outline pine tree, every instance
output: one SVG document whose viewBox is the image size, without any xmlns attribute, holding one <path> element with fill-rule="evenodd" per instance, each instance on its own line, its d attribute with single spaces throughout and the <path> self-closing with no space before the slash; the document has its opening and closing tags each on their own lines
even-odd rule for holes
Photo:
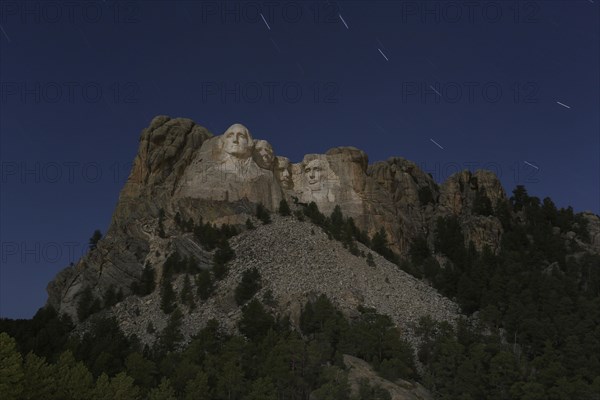
<svg viewBox="0 0 600 400">
<path fill-rule="evenodd" d="M 57 386 L 57 397 L 67 400 L 77 400 L 91 397 L 91 393 L 93 389 L 94 384 L 92 375 L 84 364 L 76 361 L 73 355 L 69 350 L 60 355 L 56 366 L 54 379 Z"/>
<path fill-rule="evenodd" d="M 274 318 L 266 311 L 260 301 L 255 299 L 242 308 L 242 318 L 240 319 L 239 326 L 240 332 L 251 340 L 257 340 L 265 334 L 268 330 L 274 326 L 275 322 Z"/>
<path fill-rule="evenodd" d="M 175 310 L 176 306 L 175 302 L 176 298 L 176 295 L 173 289 L 171 282 L 167 279 L 163 278 L 161 285 L 161 309 L 167 314 L 169 314 Z"/>
<path fill-rule="evenodd" d="M 369 266 L 374 267 L 376 266 L 372 253 L 369 252 L 366 256 L 366 261 Z"/>
<path fill-rule="evenodd" d="M 154 377 L 157 373 L 157 369 L 154 362 L 145 358 L 140 352 L 135 352 L 128 355 L 125 361 L 126 373 L 134 379 L 134 383 L 144 388 L 150 388 L 154 383 Z"/>
<path fill-rule="evenodd" d="M 279 204 L 279 206 L 278 211 L 281 216 L 289 216 L 291 215 L 291 211 L 289 206 L 286 200 L 284 199 L 282 199 Z"/>
<path fill-rule="evenodd" d="M 32 352 L 31 352 L 26 355 L 23 365 L 24 377 L 24 389 L 21 398 L 25 400 L 32 400 L 52 398 L 51 394 L 56 391 L 56 385 L 53 377 L 54 371 L 54 367 L 48 364 L 44 358 L 39 357 Z M 0 393 L 3 391 L 0 388 Z"/>
<path fill-rule="evenodd" d="M 234 296 L 237 304 L 241 305 L 253 297 L 256 292 L 261 289 L 261 276 L 259 272 L 256 268 L 252 268 L 243 272 L 241 281 L 236 288 Z"/>
<path fill-rule="evenodd" d="M 111 400 L 136 400 L 140 398 L 140 391 L 138 387 L 134 383 L 134 379 L 129 376 L 123 372 L 121 372 L 111 379 L 110 384 L 110 390 L 112 395 Z"/>
<path fill-rule="evenodd" d="M 3 400 L 13 400 L 20 399 L 23 391 L 24 375 L 22 365 L 22 356 L 17 350 L 15 340 L 3 331 L 0 335 L 0 390 Z"/>
<path fill-rule="evenodd" d="M 95 230 L 93 233 L 92 237 L 89 240 L 89 248 L 90 250 L 94 250 L 97 246 L 97 244 L 100 240 L 102 238 L 102 234 L 100 230 Z"/>
<path fill-rule="evenodd" d="M 193 293 L 192 292 L 191 284 L 190 280 L 189 275 L 186 274 L 184 278 L 183 286 L 180 295 L 181 302 L 186 305 L 191 309 L 193 310 L 196 306 Z"/>
<path fill-rule="evenodd" d="M 263 224 L 268 224 L 271 222 L 271 218 L 269 212 L 264 206 L 262 203 L 258 203 L 256 209 L 256 217 L 260 220 L 261 220 Z"/>
<path fill-rule="evenodd" d="M 218 377 L 217 386 L 217 390 L 221 398 L 228 399 L 235 399 L 244 393 L 245 383 L 244 372 L 239 363 L 234 360 L 228 360 L 223 366 L 221 372 Z"/>
<path fill-rule="evenodd" d="M 175 391 L 172 387 L 169 378 L 163 377 L 158 387 L 154 388 L 149 392 L 148 399 L 151 400 L 177 400 L 176 396 Z"/>
<path fill-rule="evenodd" d="M 87 287 L 81 292 L 77 305 L 77 314 L 79 321 L 83 321 L 87 319 L 90 315 L 100 310 L 100 302 L 93 294 L 92 290 L 89 286 L 85 286 Z"/>
<path fill-rule="evenodd" d="M 139 296 L 145 296 L 150 294 L 154 291 L 155 287 L 155 272 L 153 268 L 150 263 L 147 263 L 144 268 L 140 277 L 139 282 L 134 282 L 131 287 L 133 293 Z"/>
<path fill-rule="evenodd" d="M 197 293 L 200 299 L 205 300 L 209 298 L 214 288 L 211 275 L 209 270 L 202 270 L 196 275 L 195 281 L 197 289 Z"/>
<path fill-rule="evenodd" d="M 201 371 L 196 374 L 196 376 L 187 382 L 185 389 L 185 400 L 210 400 L 211 398 L 209 393 L 210 389 L 208 382 L 208 376 L 205 372 Z"/>
<path fill-rule="evenodd" d="M 164 329 L 159 338 L 161 347 L 162 350 L 171 351 L 175 349 L 175 348 L 183 338 L 182 334 L 180 330 L 182 322 L 183 316 L 179 308 L 175 308 L 171 314 L 167 325 Z"/>
<path fill-rule="evenodd" d="M 245 400 L 278 400 L 276 388 L 272 381 L 269 377 L 258 378 L 258 379 L 252 383 L 250 390 Z"/>
</svg>

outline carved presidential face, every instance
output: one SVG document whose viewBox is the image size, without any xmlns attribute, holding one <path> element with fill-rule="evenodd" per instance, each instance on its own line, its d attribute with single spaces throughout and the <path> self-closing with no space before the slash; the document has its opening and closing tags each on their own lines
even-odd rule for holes
<svg viewBox="0 0 600 400">
<path fill-rule="evenodd" d="M 291 170 L 291 165 L 289 159 L 285 157 L 276 157 L 277 165 L 275 169 L 275 173 L 277 178 L 281 184 L 284 189 L 292 189 L 293 185 L 292 175 Z"/>
<path fill-rule="evenodd" d="M 238 158 L 248 158 L 251 154 L 254 145 L 253 140 L 247 128 L 240 124 L 235 124 L 230 126 L 223 135 L 223 151 Z"/>
<path fill-rule="evenodd" d="M 316 159 L 307 163 L 304 167 L 304 172 L 308 186 L 312 190 L 321 190 L 321 182 L 324 172 L 324 163 L 320 159 Z"/>
<path fill-rule="evenodd" d="M 255 160 L 259 167 L 266 169 L 271 169 L 273 165 L 274 158 L 274 154 L 272 146 L 265 140 L 257 140 L 255 143 L 254 150 Z"/>
</svg>

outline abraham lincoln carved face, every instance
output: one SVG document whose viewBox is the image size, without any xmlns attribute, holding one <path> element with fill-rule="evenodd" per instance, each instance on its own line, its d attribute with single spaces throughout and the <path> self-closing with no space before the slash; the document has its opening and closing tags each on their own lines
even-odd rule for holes
<svg viewBox="0 0 600 400">
<path fill-rule="evenodd" d="M 322 187 L 321 183 L 325 173 L 325 166 L 323 161 L 318 159 L 314 159 L 305 165 L 303 171 L 309 188 L 314 191 L 316 190 L 320 190 Z"/>
</svg>

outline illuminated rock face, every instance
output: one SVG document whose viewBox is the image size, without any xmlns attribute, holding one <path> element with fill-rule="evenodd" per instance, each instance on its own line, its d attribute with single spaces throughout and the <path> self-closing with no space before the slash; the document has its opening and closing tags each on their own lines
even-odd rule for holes
<svg viewBox="0 0 600 400">
<path fill-rule="evenodd" d="M 263 203 L 267 208 L 272 208 L 278 204 L 282 197 L 282 192 L 279 184 L 272 170 L 273 160 L 273 154 L 272 147 L 265 141 L 254 141 L 248 129 L 240 124 L 234 124 L 221 135 L 207 140 L 203 143 L 195 158 L 185 171 L 179 188 L 176 193 L 176 197 L 187 198 L 198 198 L 208 200 L 233 202 L 244 199 L 254 203 Z"/>
<path fill-rule="evenodd" d="M 178 248 L 208 266 L 212 255 L 206 254 L 182 226 L 181 221 L 224 223 L 243 225 L 254 213 L 257 202 L 274 212 L 283 198 L 295 209 L 314 201 L 322 213 L 329 215 L 338 204 L 344 215 L 353 218 L 356 225 L 371 236 L 383 228 L 387 236 L 389 248 L 400 254 L 406 255 L 414 238 L 423 236 L 433 248 L 437 217 L 457 216 L 467 241 L 472 240 L 478 250 L 486 245 L 496 251 L 499 247 L 503 227 L 494 215 L 474 215 L 473 210 L 476 197 L 484 192 L 493 206 L 506 196 L 495 174 L 483 171 L 456 173 L 439 186 L 412 161 L 397 157 L 369 164 L 366 153 L 353 147 L 336 147 L 322 154 L 307 154 L 297 163 L 278 155 L 267 141 L 255 139 L 246 126 L 236 123 L 215 137 L 205 128 L 188 119 L 158 116 L 143 130 L 133 168 L 122 191 L 108 231 L 95 250 L 84 256 L 75 266 L 63 270 L 48 286 L 49 304 L 75 317 L 78 297 L 84 288 L 91 287 L 99 298 L 111 285 L 127 294 L 131 283 L 139 278 L 145 264 L 150 263 L 160 270 L 166 256 Z M 588 216 L 592 246 L 600 253 L 600 219 L 592 214 Z"/>
</svg>

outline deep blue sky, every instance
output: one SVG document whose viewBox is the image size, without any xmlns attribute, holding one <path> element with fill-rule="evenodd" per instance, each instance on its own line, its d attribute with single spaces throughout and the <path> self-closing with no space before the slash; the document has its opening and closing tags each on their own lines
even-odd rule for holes
<svg viewBox="0 0 600 400">
<path fill-rule="evenodd" d="M 415 161 L 441 182 L 457 169 L 485 167 L 497 169 L 507 192 L 523 183 L 532 195 L 552 198 L 557 205 L 600 213 L 599 39 L 600 1 L 485 1 L 470 9 L 472 2 L 404 1 L 297 1 L 244 3 L 205 1 L 121 1 L 59 2 L 7 0 L 0 5 L 1 155 L 2 162 L 0 316 L 30 318 L 46 299 L 45 286 L 60 269 L 79 258 L 95 228 L 105 231 L 137 148 L 140 132 L 156 114 L 190 118 L 218 134 L 235 121 L 247 125 L 254 137 L 270 140 L 277 153 L 298 160 L 306 153 L 323 152 L 332 146 L 353 145 L 368 152 L 371 162 L 398 155 Z"/>
</svg>

